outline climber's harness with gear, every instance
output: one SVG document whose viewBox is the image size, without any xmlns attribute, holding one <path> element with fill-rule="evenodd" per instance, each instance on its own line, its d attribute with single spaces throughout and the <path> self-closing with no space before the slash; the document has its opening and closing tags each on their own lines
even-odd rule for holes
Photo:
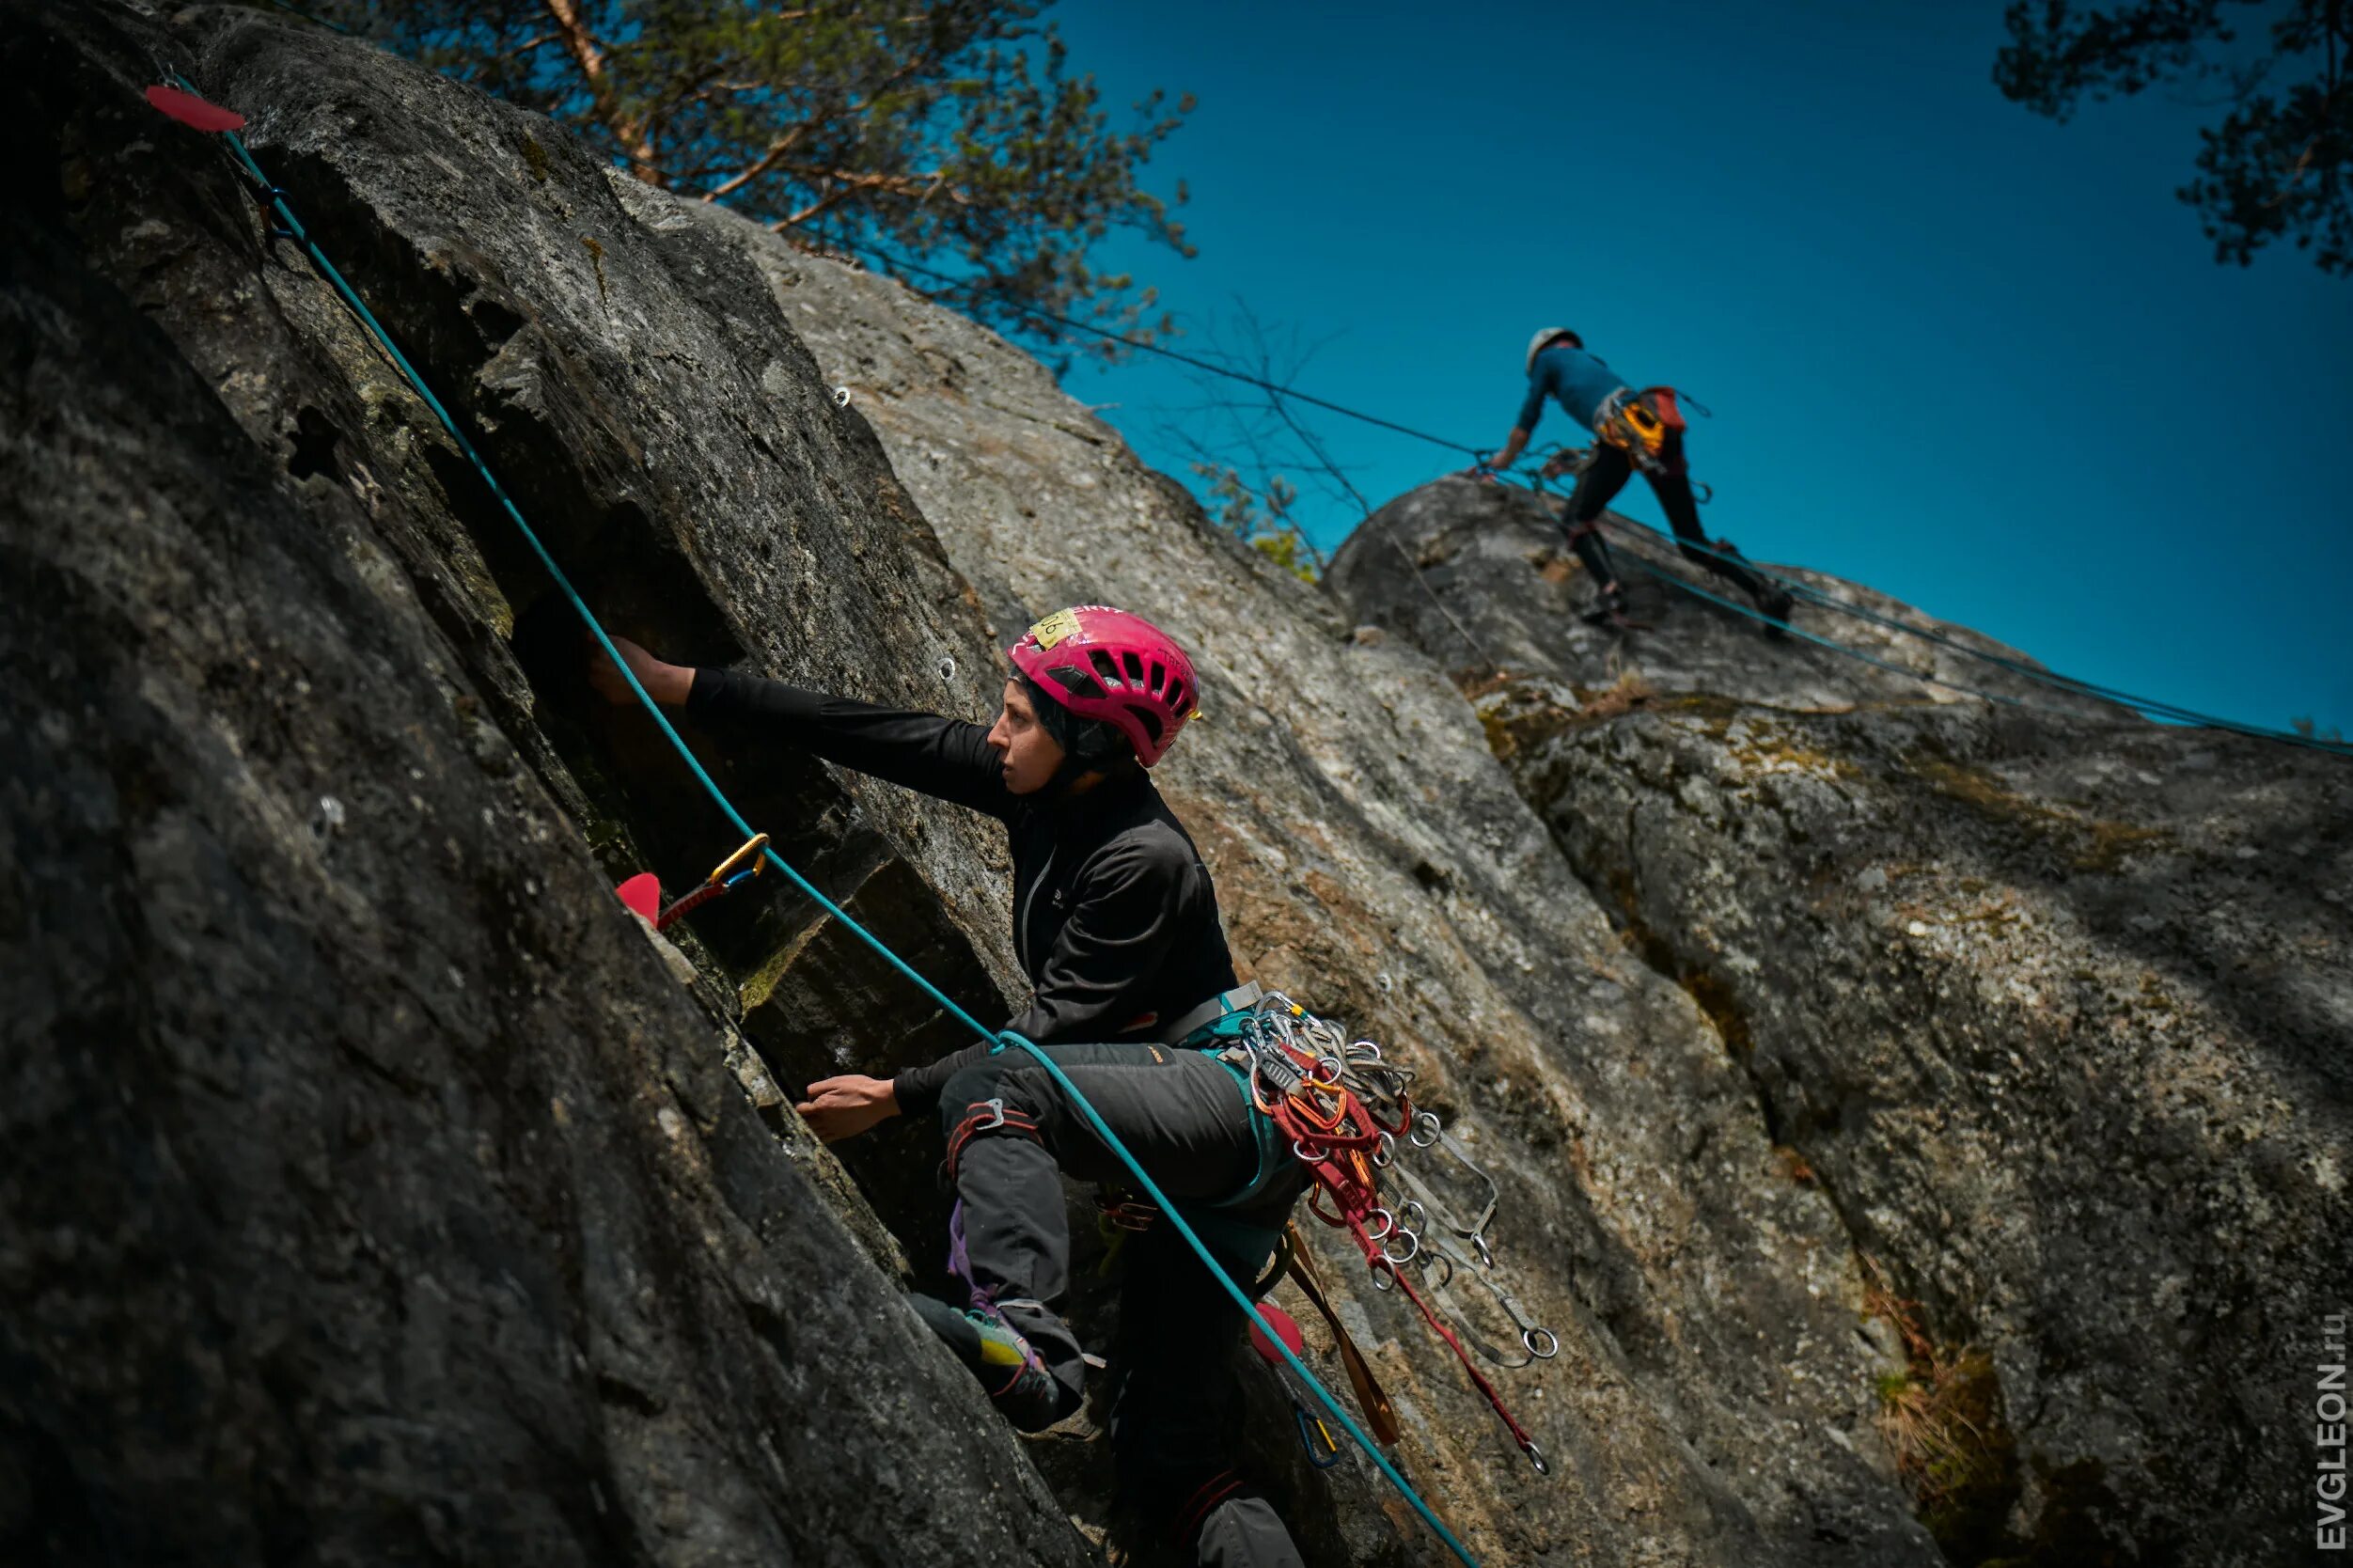
<svg viewBox="0 0 2353 1568">
<path fill-rule="evenodd" d="M 1556 446 L 1547 450 L 1529 485 L 1540 497 L 1547 482 L 1576 478 L 1591 467 L 1604 445 L 1624 451 L 1633 466 L 1650 478 L 1679 477 L 1689 486 L 1696 503 L 1704 505 L 1713 499 L 1712 487 L 1689 477 L 1683 451 L 1683 437 L 1688 424 L 1682 412 L 1683 395 L 1671 386 L 1655 386 L 1639 390 L 1622 386 L 1606 397 L 1594 412 L 1592 423 L 1596 441 L 1589 447 Z M 1563 522 L 1569 539 L 1600 531 L 1599 517 L 1582 523 Z"/>
<path fill-rule="evenodd" d="M 1338 1024 L 1310 1013 L 1284 996 L 1248 985 L 1213 1000 L 1217 1014 L 1199 1023 L 1189 1014 L 1170 1027 L 1190 1025 L 1173 1043 L 1210 1054 L 1236 1075 L 1248 1098 L 1261 1148 L 1259 1169 L 1240 1191 L 1206 1207 L 1214 1229 L 1217 1212 L 1247 1208 L 1299 1165 L 1309 1174 L 1308 1209 L 1318 1220 L 1345 1233 L 1364 1258 L 1376 1290 L 1402 1292 L 1448 1347 L 1540 1473 L 1550 1473 L 1540 1450 L 1465 1349 L 1465 1339 L 1498 1367 L 1516 1368 L 1557 1355 L 1558 1341 L 1497 1278 L 1486 1232 L 1498 1211 L 1498 1187 L 1434 1113 L 1415 1107 L 1409 1095 L 1413 1070 L 1387 1061 L 1375 1042 L 1351 1039 Z M 1387 1402 L 1325 1299 L 1295 1226 L 1288 1228 L 1288 1268 L 1334 1329 L 1344 1363 L 1375 1430 L 1395 1428 Z M 1454 1288 L 1459 1280 L 1476 1284 L 1513 1324 L 1519 1341 L 1514 1351 L 1500 1350 L 1472 1325 L 1471 1313 Z M 1474 1182 L 1485 1195 L 1468 1218 L 1437 1196 L 1435 1169 L 1417 1174 L 1404 1161 L 1418 1150 L 1452 1166 L 1448 1180 Z M 1133 1231 L 1152 1224 L 1152 1207 L 1122 1196 L 1105 1204 L 1109 1224 Z"/>
<path fill-rule="evenodd" d="M 1687 425 L 1680 410 L 1675 389 L 1659 385 L 1639 391 L 1622 386 L 1606 397 L 1596 409 L 1591 425 L 1598 440 L 1624 450 L 1636 467 L 1646 475 L 1662 476 L 1682 468 L 1682 438 Z"/>
</svg>

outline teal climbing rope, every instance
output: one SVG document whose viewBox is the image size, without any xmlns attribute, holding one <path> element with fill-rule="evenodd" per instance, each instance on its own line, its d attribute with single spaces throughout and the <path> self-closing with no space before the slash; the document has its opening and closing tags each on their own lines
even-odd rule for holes
<svg viewBox="0 0 2353 1568">
<path fill-rule="evenodd" d="M 243 168 L 259 187 L 283 236 L 293 241 L 360 321 L 471 462 L 498 503 L 669 744 L 729 822 L 749 839 L 755 831 L 698 760 L 620 654 L 594 615 L 474 445 L 349 282 L 308 234 L 281 189 L 271 182 L 240 136 L 231 131 L 223 136 Z M 937 1005 L 997 1052 L 1018 1045 L 1040 1062 L 1178 1231 L 1246 1316 L 1256 1317 L 1251 1302 L 1125 1145 L 1045 1051 L 1022 1036 L 989 1029 L 812 884 L 771 846 L 761 853 L 799 889 Z M 1333 1418 L 1347 1431 L 1425 1523 L 1463 1563 L 1477 1568 L 1476 1560 L 1389 1460 L 1354 1422 L 1296 1353 L 1276 1339 L 1276 1346 Z M 173 83 L 186 92 L 196 90 L 182 78 Z"/>
<path fill-rule="evenodd" d="M 2353 745 L 2235 721 L 2083 681 L 1983 650 L 1927 628 L 1919 627 L 1831 594 L 1714 544 L 1686 540 L 1609 511 L 1601 519 L 1619 532 L 1647 534 L 1663 545 L 1737 564 L 1786 588 L 1804 602 L 1915 637 L 1996 666 L 2063 695 L 2086 697 L 2129 709 L 2141 716 L 2187 726 L 2203 727 L 2337 756 L 2353 756 Z M 1908 679 L 1993 703 L 2070 720 L 2082 718 L 2079 713 L 1934 676 L 1879 657 L 1835 639 L 1813 634 L 1749 605 L 1717 595 L 1637 556 L 1634 563 L 1645 573 L 1677 590 L 1834 652 Z M 1543 504 L 1553 500 L 1540 477 L 1524 485 Z"/>
<path fill-rule="evenodd" d="M 2242 723 L 2066 675 L 1983 649 L 1931 628 L 1917 625 L 1836 595 L 1716 544 L 1689 541 L 1614 513 L 1604 513 L 1604 521 L 1624 532 L 1646 534 L 1662 545 L 1736 564 L 1784 588 L 1803 602 L 1936 645 L 2059 692 L 2110 703 L 2167 723 L 2213 728 L 2253 738 L 2296 745 L 2332 755 L 2353 755 L 2353 745 Z M 2079 716 L 2068 711 L 1999 696 L 1881 661 L 1870 660 L 1893 672 L 1981 698 L 2064 717 Z M 1681 577 L 1661 571 L 1637 557 L 1637 564 L 1653 575 L 1743 615 L 1789 630 L 1796 629 L 1738 603 L 1702 592 Z M 1800 634 L 1834 651 L 1870 659 L 1846 645 Z"/>
</svg>

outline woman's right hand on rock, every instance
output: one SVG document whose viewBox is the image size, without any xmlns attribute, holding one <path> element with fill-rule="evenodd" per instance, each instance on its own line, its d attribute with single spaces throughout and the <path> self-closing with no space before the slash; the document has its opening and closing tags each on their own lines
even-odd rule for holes
<svg viewBox="0 0 2353 1568">
<path fill-rule="evenodd" d="M 644 689 L 657 703 L 667 706 L 682 705 L 692 685 L 694 673 L 691 667 L 666 664 L 628 638 L 613 636 L 609 639 Z M 611 703 L 627 704 L 636 700 L 635 692 L 609 657 L 592 643 L 588 674 L 592 686 Z"/>
</svg>

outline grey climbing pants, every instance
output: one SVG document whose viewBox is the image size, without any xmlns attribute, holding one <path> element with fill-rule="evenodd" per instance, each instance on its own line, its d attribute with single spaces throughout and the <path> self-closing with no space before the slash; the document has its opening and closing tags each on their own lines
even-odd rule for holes
<svg viewBox="0 0 2353 1568">
<path fill-rule="evenodd" d="M 1195 1541 L 1200 1563 L 1222 1568 L 1294 1568 L 1302 1560 L 1273 1508 L 1236 1474 L 1243 1403 L 1236 1364 L 1247 1325 L 1242 1314 L 1174 1229 L 1162 1221 L 1132 1238 L 1108 1375 L 1112 1378 L 1110 1437 L 1122 1498 L 1145 1517 Z M 1025 1052 L 1011 1048 L 955 1074 L 940 1096 L 959 1210 L 961 1272 L 1032 1343 L 1055 1377 L 1075 1394 L 1086 1372 L 1077 1341 L 1058 1311 L 1068 1286 L 1070 1237 L 1059 1169 L 1081 1180 L 1122 1179 L 1127 1171 L 1050 1074 Z M 1048 1055 L 1173 1201 L 1217 1202 L 1251 1185 L 1264 1155 L 1244 1090 L 1230 1070 L 1200 1052 L 1162 1043 L 1047 1046 Z M 1217 1211 L 1203 1235 L 1247 1294 L 1256 1294 L 1300 1184 L 1287 1161 L 1278 1183 L 1243 1212 Z"/>
</svg>

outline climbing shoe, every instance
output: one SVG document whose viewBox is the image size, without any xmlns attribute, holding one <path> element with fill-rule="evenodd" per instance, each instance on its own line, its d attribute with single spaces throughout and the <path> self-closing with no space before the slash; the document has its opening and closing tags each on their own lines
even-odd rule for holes
<svg viewBox="0 0 2353 1568">
<path fill-rule="evenodd" d="M 1583 613 L 1580 619 L 1590 624 L 1622 630 L 1649 630 L 1648 623 L 1632 619 L 1628 612 L 1628 599 L 1623 588 L 1613 584 L 1599 594 L 1593 607 Z"/>
<path fill-rule="evenodd" d="M 1768 635 L 1778 637 L 1785 635 L 1785 625 L 1790 621 L 1795 601 L 1787 588 L 1778 583 L 1767 581 L 1755 597 L 1761 613 L 1782 625 L 1768 624 L 1764 628 Z"/>
<path fill-rule="evenodd" d="M 1030 1342 L 1003 1320 L 978 1310 L 959 1310 L 927 1295 L 914 1294 L 909 1297 L 919 1317 L 980 1382 L 993 1402 L 1017 1430 L 1035 1433 L 1056 1423 L 1075 1409 L 1077 1401 L 1051 1375 Z"/>
</svg>

